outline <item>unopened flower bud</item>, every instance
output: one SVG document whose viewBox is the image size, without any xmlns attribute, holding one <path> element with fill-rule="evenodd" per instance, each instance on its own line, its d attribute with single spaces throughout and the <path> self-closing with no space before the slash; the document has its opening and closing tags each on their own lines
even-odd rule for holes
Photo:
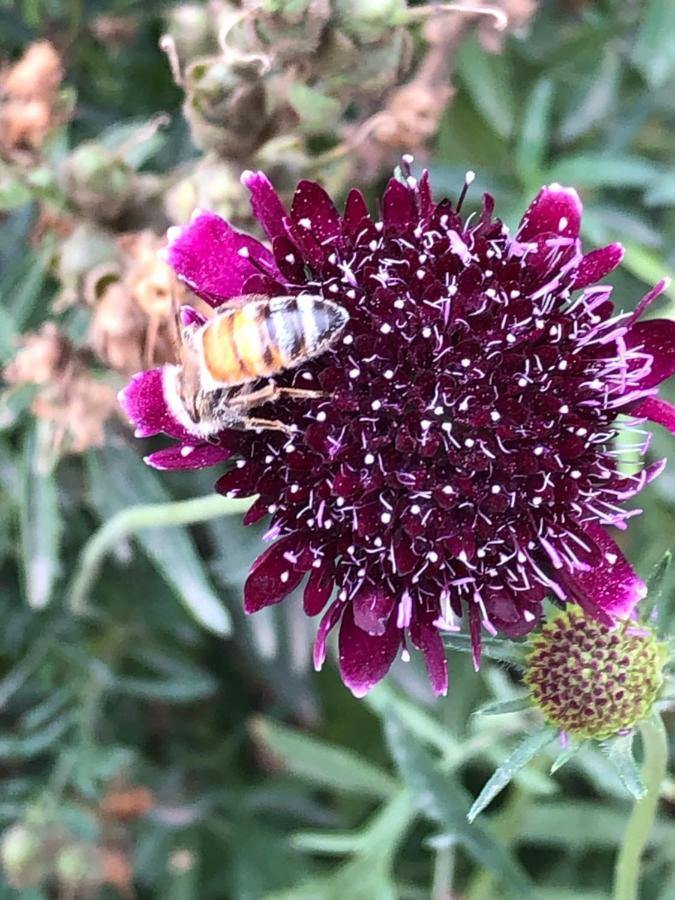
<svg viewBox="0 0 675 900">
<path fill-rule="evenodd" d="M 360 43 L 370 43 L 380 41 L 389 30 L 399 25 L 404 21 L 406 10 L 406 3 L 402 0 L 336 0 L 336 16 L 339 26 Z"/>
<path fill-rule="evenodd" d="M 104 145 L 91 142 L 80 145 L 66 161 L 62 171 L 62 181 L 64 189 L 76 206 L 86 214 L 99 221 L 107 222 L 115 220 L 128 204 L 134 190 L 134 170 Z"/>
<path fill-rule="evenodd" d="M 248 194 L 242 185 L 240 179 L 240 169 L 227 161 L 211 155 L 207 155 L 196 162 L 191 172 L 171 187 L 165 194 L 164 203 L 166 214 L 174 224 L 187 224 L 196 208 L 215 212 L 231 221 L 238 227 L 245 227 L 250 223 L 251 215 Z"/>
<path fill-rule="evenodd" d="M 198 146 L 206 151 L 213 151 L 224 156 L 240 157 L 249 153 L 260 144 L 268 125 L 267 95 L 256 65 L 242 63 L 232 66 L 222 57 L 207 57 L 194 61 L 185 72 L 186 100 L 184 106 L 184 113 L 190 125 L 193 139 Z"/>
<path fill-rule="evenodd" d="M 279 64 L 284 65 L 295 62 L 315 52 L 319 46 L 323 33 L 331 18 L 330 0 L 264 0 L 261 4 L 256 0 L 245 0 L 244 8 L 250 10 L 255 17 L 255 33 L 265 49 L 271 53 Z"/>
<path fill-rule="evenodd" d="M 0 858 L 5 875 L 8 881 L 13 887 L 20 889 L 39 886 L 49 873 L 49 863 L 43 850 L 43 844 L 40 834 L 22 822 L 14 825 L 4 832 L 0 844 Z"/>
<path fill-rule="evenodd" d="M 628 621 L 613 629 L 598 621 L 587 618 L 580 608 L 571 606 L 529 638 L 530 648 L 524 680 L 528 686 L 533 703 L 541 710 L 548 722 L 575 737 L 603 739 L 630 728 L 648 716 L 663 684 L 663 669 L 667 659 L 667 649 L 650 628 L 641 623 Z"/>
<path fill-rule="evenodd" d="M 201 3 L 181 3 L 171 8 L 166 15 L 166 32 L 173 39 L 179 58 L 187 62 L 199 56 L 217 51 L 216 35 L 213 28 L 212 15 L 208 5 Z"/>
<path fill-rule="evenodd" d="M 101 883 L 103 871 L 101 852 L 95 845 L 83 844 L 73 844 L 62 849 L 58 854 L 55 861 L 56 874 L 62 886 L 73 892 L 90 889 Z"/>
</svg>

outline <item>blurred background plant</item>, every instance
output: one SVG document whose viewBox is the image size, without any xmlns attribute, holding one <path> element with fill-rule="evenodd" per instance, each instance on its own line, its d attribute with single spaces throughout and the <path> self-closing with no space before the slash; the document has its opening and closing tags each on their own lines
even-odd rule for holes
<svg viewBox="0 0 675 900">
<path fill-rule="evenodd" d="M 478 172 L 472 200 L 491 190 L 504 217 L 512 223 L 544 180 L 576 185 L 586 202 L 585 239 L 592 245 L 621 239 L 628 253 L 615 282 L 618 304 L 628 310 L 653 282 L 675 270 L 675 14 L 668 0 L 613 2 L 499 0 L 490 15 L 394 0 L 222 0 L 173 6 L 115 0 L 106 4 L 0 0 L 0 355 L 5 379 L 0 406 L 0 550 L 3 626 L 0 638 L 1 896 L 220 898 L 372 898 L 609 897 L 610 874 L 630 803 L 597 746 L 587 743 L 553 779 L 543 751 L 476 824 L 465 821 L 472 799 L 491 770 L 506 758 L 539 714 L 518 706 L 506 717 L 471 716 L 483 702 L 509 702 L 523 694 L 512 669 L 488 659 L 476 677 L 465 654 L 453 654 L 450 697 L 434 702 L 415 663 L 396 665 L 388 682 L 362 702 L 350 697 L 333 669 L 312 673 L 306 619 L 291 602 L 243 620 L 240 589 L 260 535 L 240 525 L 241 504 L 211 496 L 210 474 L 158 475 L 143 465 L 114 399 L 130 372 L 170 358 L 171 276 L 158 256 L 167 226 L 187 222 L 195 208 L 213 209 L 244 228 L 253 226 L 239 176 L 244 168 L 263 168 L 286 196 L 302 176 L 317 178 L 336 196 L 355 183 L 373 192 L 404 151 L 430 166 L 436 190 L 456 194 L 467 168 Z M 641 495 L 645 511 L 622 540 L 644 576 L 675 538 L 675 444 L 658 431 L 652 457 L 671 456 L 667 471 Z M 644 897 L 675 898 L 675 781 L 667 780 L 643 875 Z M 657 314 L 675 316 L 672 284 Z M 672 605 L 663 603 L 661 626 L 672 632 Z M 675 591 L 672 574 L 661 588 L 667 599 Z"/>
</svg>

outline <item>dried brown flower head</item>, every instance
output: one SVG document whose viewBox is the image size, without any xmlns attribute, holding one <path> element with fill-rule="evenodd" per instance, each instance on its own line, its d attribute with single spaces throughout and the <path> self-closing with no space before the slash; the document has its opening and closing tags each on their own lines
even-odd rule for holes
<svg viewBox="0 0 675 900">
<path fill-rule="evenodd" d="M 53 46 L 47 41 L 40 41 L 29 46 L 20 60 L 0 75 L 0 153 L 13 159 L 39 150 L 49 132 L 65 119 L 65 111 L 59 97 L 59 90 L 63 74 L 60 58 Z"/>
<path fill-rule="evenodd" d="M 30 409 L 36 417 L 51 425 L 51 446 L 55 454 L 80 453 L 91 447 L 102 446 L 105 441 L 104 426 L 109 417 L 117 412 L 116 391 L 112 385 L 96 378 L 88 371 L 81 356 L 53 322 L 48 322 L 37 332 L 23 336 L 21 348 L 2 373 L 6 382 L 15 386 L 32 384 L 38 387 Z"/>
</svg>

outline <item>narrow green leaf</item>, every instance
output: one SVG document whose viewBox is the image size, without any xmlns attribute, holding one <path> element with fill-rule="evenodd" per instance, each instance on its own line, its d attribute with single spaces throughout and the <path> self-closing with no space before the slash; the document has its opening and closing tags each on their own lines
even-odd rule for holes
<svg viewBox="0 0 675 900">
<path fill-rule="evenodd" d="M 475 107 L 483 116 L 485 120 L 499 136 L 506 139 L 511 137 L 515 129 L 516 111 L 515 94 L 512 85 L 512 74 L 506 55 L 487 54 L 474 39 L 462 42 L 458 55 L 458 75 L 465 90 L 469 95 Z"/>
<path fill-rule="evenodd" d="M 293 846 L 302 851 L 319 854 L 340 856 L 357 852 L 362 842 L 362 837 L 361 833 L 336 831 L 326 832 L 296 832 L 291 839 Z"/>
<path fill-rule="evenodd" d="M 380 716 L 384 722 L 392 709 L 404 725 L 420 740 L 433 746 L 443 754 L 448 761 L 461 758 L 463 746 L 451 733 L 449 729 L 421 707 L 397 693 L 387 682 L 382 682 L 364 698 L 364 702 Z"/>
<path fill-rule="evenodd" d="M 38 423 L 36 427 L 28 430 L 23 450 L 22 469 L 22 499 L 19 503 L 22 556 L 26 601 L 34 609 L 43 609 L 49 602 L 60 568 L 59 556 L 63 526 L 58 501 L 58 490 L 54 471 L 44 471 L 44 465 L 41 461 L 41 446 L 44 442 L 46 434 L 44 423 Z"/>
<path fill-rule="evenodd" d="M 670 0 L 648 0 L 638 35 L 631 54 L 632 61 L 644 76 L 650 87 L 656 88 L 665 84 L 675 68 L 675 4 Z"/>
<path fill-rule="evenodd" d="M 482 656 L 511 664 L 523 669 L 525 661 L 526 646 L 522 643 L 518 643 L 506 639 L 502 640 L 490 638 L 482 638 Z M 444 644 L 447 648 L 464 652 L 472 652 L 472 643 L 469 635 L 462 633 L 451 633 L 443 635 Z"/>
<path fill-rule="evenodd" d="M 569 746 L 558 755 L 554 761 L 550 769 L 550 773 L 554 774 L 575 756 L 584 745 L 585 742 L 580 742 L 572 741 Z"/>
<path fill-rule="evenodd" d="M 452 777 L 444 773 L 430 754 L 402 724 L 393 712 L 385 721 L 385 732 L 390 749 L 402 776 L 413 792 L 419 809 L 442 828 L 445 835 L 461 844 L 479 866 L 491 870 L 500 878 L 503 892 L 523 900 L 534 896 L 532 884 L 520 865 L 507 849 L 494 840 L 487 828 L 466 821 L 471 798 L 463 787 Z"/>
<path fill-rule="evenodd" d="M 627 735 L 617 737 L 601 743 L 601 747 L 628 792 L 636 799 L 640 799 L 646 795 L 646 790 L 638 767 L 633 755 L 633 740 L 634 736 L 632 733 Z"/>
<path fill-rule="evenodd" d="M 657 613 L 656 619 L 662 628 L 667 628 L 666 619 L 666 609 L 661 608 L 669 605 L 671 599 L 663 589 L 670 571 L 672 562 L 672 552 L 668 550 L 656 565 L 647 580 L 647 594 L 640 606 L 641 617 L 644 621 L 648 621 L 656 609 Z"/>
<path fill-rule="evenodd" d="M 479 707 L 474 714 L 481 716 L 491 716 L 527 710 L 533 707 L 532 706 L 529 695 L 516 698 L 491 702 Z"/>
<path fill-rule="evenodd" d="M 558 131 L 559 139 L 566 143 L 572 142 L 601 125 L 613 111 L 617 100 L 623 66 L 620 48 L 613 42 L 607 44 L 598 62 L 596 55 L 594 71 L 588 73 L 587 77 L 579 77 L 577 84 L 571 85 L 573 91 L 566 99 L 566 113 L 562 115 Z"/>
<path fill-rule="evenodd" d="M 28 735 L 5 737 L 0 737 L 0 760 L 24 760 L 31 759 L 47 751 L 59 742 L 73 723 L 71 716 L 61 715 L 39 730 Z"/>
<path fill-rule="evenodd" d="M 610 187 L 619 187 L 624 189 L 630 187 L 646 187 L 653 180 L 662 176 L 659 167 L 639 156 L 627 156 L 595 154 L 588 153 L 568 156 L 561 158 L 551 166 L 549 173 L 550 180 L 581 188 Z"/>
<path fill-rule="evenodd" d="M 474 802 L 467 816 L 469 823 L 473 821 L 511 781 L 516 773 L 526 766 L 539 751 L 556 737 L 555 731 L 549 727 L 545 727 L 540 731 L 525 738 L 516 748 L 502 763 L 487 782 Z"/>
<path fill-rule="evenodd" d="M 515 152 L 515 164 L 518 175 L 524 187 L 530 190 L 542 180 L 542 171 L 547 150 L 549 123 L 554 92 L 553 82 L 547 78 L 542 78 L 534 86 L 528 100 Z"/>
<path fill-rule="evenodd" d="M 184 528 L 172 527 L 170 518 L 163 527 L 148 527 L 135 535 L 144 550 L 168 583 L 174 590 L 192 616 L 204 627 L 220 635 L 227 635 L 231 629 L 230 615 L 215 592 L 203 563 L 188 532 Z M 92 502 L 103 520 L 139 504 L 167 503 L 171 498 L 153 472 L 148 469 L 134 452 L 125 447 L 108 447 L 88 455 Z M 227 504 L 223 504 L 223 515 L 227 514 Z"/>
<path fill-rule="evenodd" d="M 253 720 L 251 727 L 254 738 L 277 757 L 289 771 L 312 782 L 339 791 L 377 797 L 389 797 L 396 789 L 396 781 L 388 774 L 351 751 L 325 742 L 305 733 L 291 729 L 265 718 L 259 717 Z"/>
</svg>

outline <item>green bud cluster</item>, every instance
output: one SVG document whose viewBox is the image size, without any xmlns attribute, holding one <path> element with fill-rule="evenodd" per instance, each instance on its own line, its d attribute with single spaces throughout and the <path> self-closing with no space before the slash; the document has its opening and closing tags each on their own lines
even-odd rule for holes
<svg viewBox="0 0 675 900">
<path fill-rule="evenodd" d="M 662 686 L 667 653 L 665 645 L 659 641 L 653 631 L 641 623 L 626 621 L 615 629 L 586 617 L 580 607 L 570 606 L 530 638 L 525 681 L 529 688 L 532 701 L 541 711 L 549 723 L 578 738 L 603 739 L 630 728 L 648 716 Z"/>
</svg>

